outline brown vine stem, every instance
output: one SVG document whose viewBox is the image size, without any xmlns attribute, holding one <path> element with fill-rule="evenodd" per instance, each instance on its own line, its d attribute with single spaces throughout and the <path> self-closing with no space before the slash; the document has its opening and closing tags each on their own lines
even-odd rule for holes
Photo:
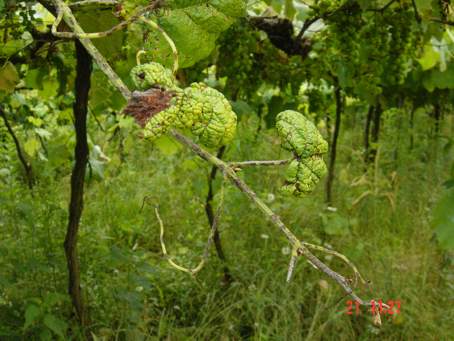
<svg viewBox="0 0 454 341">
<path fill-rule="evenodd" d="M 214 189 L 214 181 L 216 177 L 218 169 L 217 167 L 213 165 L 210 172 L 208 179 L 208 191 L 207 196 L 205 202 L 205 210 L 208 221 L 210 226 L 213 226 L 216 217 L 213 209 Z M 222 245 L 220 234 L 218 229 L 215 229 L 213 236 L 213 240 L 217 255 L 223 264 L 223 270 L 224 274 L 223 279 L 223 283 L 228 284 L 232 283 L 232 276 L 229 269 L 224 251 Z M 218 149 L 217 156 L 221 160 L 227 147 L 223 146 Z M 223 180 L 221 189 L 223 194 L 224 186 L 224 180 Z"/>
<path fill-rule="evenodd" d="M 68 283 L 68 291 L 80 322 L 82 326 L 88 325 L 88 312 L 85 305 L 82 293 L 80 274 L 80 264 L 77 247 L 78 234 L 84 203 L 84 183 L 87 161 L 88 163 L 89 150 L 87 138 L 87 125 L 88 103 L 92 65 L 92 61 L 90 56 L 79 41 L 75 41 L 77 65 L 76 63 L 75 98 L 75 102 L 73 108 L 74 122 L 74 126 L 76 134 L 76 143 L 74 152 L 75 162 L 71 176 L 71 189 L 67 230 L 64 243 L 64 248 L 67 260 L 67 265 L 69 278 Z"/>
<path fill-rule="evenodd" d="M 321 261 L 313 254 L 309 251 L 304 242 L 301 242 L 282 221 L 279 216 L 274 213 L 256 194 L 249 186 L 240 179 L 234 170 L 229 165 L 203 149 L 198 145 L 177 131 L 173 130 L 171 134 L 174 138 L 182 144 L 188 147 L 199 156 L 206 161 L 214 165 L 239 189 L 252 201 L 253 201 L 269 220 L 283 232 L 291 245 L 297 249 L 297 254 L 304 257 L 315 267 L 339 284 L 347 294 L 360 304 L 366 306 L 371 306 L 372 303 L 364 300 L 357 296 L 351 287 L 348 279 L 334 271 Z M 387 305 L 385 308 L 389 308 Z"/>
<path fill-rule="evenodd" d="M 30 190 L 33 188 L 34 181 L 33 176 L 33 171 L 32 167 L 28 161 L 27 161 L 23 152 L 19 141 L 13 129 L 12 128 L 2 107 L 0 107 L 0 116 L 2 116 L 5 125 L 14 142 L 16 149 L 17 154 L 19 159 L 23 166 L 24 167 L 27 184 Z"/>
</svg>

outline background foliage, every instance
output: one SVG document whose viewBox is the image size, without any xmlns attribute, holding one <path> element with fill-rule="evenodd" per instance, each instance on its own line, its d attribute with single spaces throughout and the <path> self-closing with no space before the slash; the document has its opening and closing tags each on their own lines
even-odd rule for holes
<svg viewBox="0 0 454 341">
<path fill-rule="evenodd" d="M 121 115 L 125 102 L 96 65 L 91 77 L 88 123 L 89 161 L 86 178 L 85 206 L 80 227 L 79 246 L 83 290 L 91 318 L 88 335 L 97 340 L 194 339 L 316 340 L 321 339 L 450 339 L 453 315 L 450 301 L 453 294 L 452 252 L 454 245 L 454 155 L 453 151 L 454 53 L 453 5 L 447 0 L 400 0 L 396 1 L 326 0 L 314 1 L 168 0 L 148 15 L 174 39 L 180 55 L 179 83 L 184 86 L 201 80 L 226 94 L 239 118 L 237 136 L 224 155 L 225 160 L 278 159 L 289 157 L 280 147 L 275 127 L 276 114 L 289 108 L 309 115 L 330 144 L 332 168 L 330 196 L 322 184 L 309 198 L 288 198 L 279 193 L 285 168 L 244 169 L 241 176 L 302 239 L 336 249 L 349 257 L 372 283 L 361 289 L 362 296 L 401 301 L 401 314 L 386 317 L 381 328 L 373 326 L 371 314 L 346 315 L 346 299 L 340 289 L 303 261 L 298 264 L 293 281 L 285 286 L 289 250 L 285 242 L 235 188 L 226 184 L 224 211 L 220 227 L 222 243 L 228 261 L 223 265 L 213 250 L 206 268 L 194 279 L 169 267 L 161 254 L 158 225 L 152 209 L 158 204 L 166 226 L 168 248 L 179 262 L 195 264 L 203 250 L 209 227 L 204 211 L 210 167 L 166 137 L 152 144 L 138 138 L 138 127 L 132 118 Z M 75 142 L 73 123 L 75 63 L 74 42 L 53 37 L 49 29 L 54 20 L 51 2 L 0 0 L 0 99 L 3 115 L 0 125 L 0 339 L 84 339 L 87 334 L 78 325 L 66 293 L 67 279 L 63 247 Z M 130 87 L 129 70 L 136 65 L 136 51 L 145 49 L 143 60 L 156 61 L 171 67 L 173 54 L 160 33 L 139 22 L 94 43 Z M 128 0 L 113 6 L 92 5 L 73 9 L 86 32 L 107 30 L 149 2 Z M 323 260 L 335 268 L 345 271 L 342 264 L 327 256 Z M 28 169 L 20 159 L 8 125 L 14 133 Z M 220 176 L 214 182 L 214 203 L 219 202 Z M 233 279 L 227 284 L 223 279 L 223 268 L 226 264 Z"/>
</svg>

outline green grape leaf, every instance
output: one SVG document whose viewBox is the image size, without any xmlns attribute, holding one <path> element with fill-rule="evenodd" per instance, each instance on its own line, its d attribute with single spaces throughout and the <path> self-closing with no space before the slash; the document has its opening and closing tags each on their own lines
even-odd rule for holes
<svg viewBox="0 0 454 341">
<path fill-rule="evenodd" d="M 49 314 L 46 314 L 43 320 L 45 326 L 49 328 L 54 333 L 62 338 L 65 338 L 65 333 L 67 328 L 67 324 L 53 315 Z"/>
<path fill-rule="evenodd" d="M 436 88 L 443 89 L 454 89 L 454 63 L 450 63 L 446 70 L 442 72 L 440 70 L 434 69 L 431 70 L 424 75 L 423 82 L 424 86 L 427 90 L 432 91 Z"/>
<path fill-rule="evenodd" d="M 250 115 L 254 110 L 247 102 L 240 100 L 236 101 L 232 101 L 231 104 L 233 110 L 236 114 L 238 118 L 240 118 L 244 115 L 245 116 Z"/>
<path fill-rule="evenodd" d="M 432 8 L 432 3 L 431 5 L 432 0 L 415 0 L 415 4 L 417 7 L 418 11 L 422 12 L 426 11 L 430 11 Z"/>
<path fill-rule="evenodd" d="M 295 6 L 294 5 L 293 0 L 285 0 L 285 8 L 284 13 L 287 18 L 291 19 L 295 16 L 296 12 Z"/>
<path fill-rule="evenodd" d="M 23 327 L 25 330 L 35 322 L 40 316 L 42 312 L 41 312 L 40 308 L 33 304 L 28 306 L 25 312 L 25 322 Z"/>
<path fill-rule="evenodd" d="M 49 75 L 49 71 L 47 68 L 41 67 L 43 68 L 29 69 L 24 79 L 24 81 L 26 86 L 33 89 L 42 89 L 43 87 L 43 79 L 48 73 Z"/>
<path fill-rule="evenodd" d="M 187 15 L 185 11 L 180 9 L 178 10 L 174 10 L 170 16 L 164 17 L 158 22 L 174 41 L 180 56 L 180 66 L 185 67 L 192 66 L 196 62 L 208 56 L 215 47 L 216 34 L 208 32 L 198 25 Z"/>
<path fill-rule="evenodd" d="M 26 31 L 21 35 L 21 39 L 13 40 L 9 40 L 5 43 L 0 43 L 0 57 L 8 57 L 16 53 L 32 43 L 33 42 L 33 38 L 31 34 L 30 33 Z"/>
<path fill-rule="evenodd" d="M 225 31 L 234 21 L 237 18 L 245 15 L 245 2 L 240 0 L 212 0 L 205 3 L 195 0 L 190 1 L 178 1 L 170 2 L 169 5 L 174 8 L 165 15 L 158 18 L 158 23 L 172 39 L 175 43 L 179 54 L 179 63 L 182 68 L 188 67 L 193 65 L 200 60 L 208 57 L 215 47 L 215 42 L 221 32 Z M 148 37 L 145 46 L 147 50 L 153 48 L 150 52 L 150 56 L 153 60 L 165 65 L 169 65 L 172 58 L 172 53 L 170 48 L 163 38 L 159 37 L 159 33 L 153 32 Z"/>
<path fill-rule="evenodd" d="M 428 44 L 426 45 L 425 45 L 423 54 L 422 54 L 421 58 L 418 59 L 418 61 L 421 65 L 423 70 L 427 70 L 432 68 L 437 64 L 440 59 L 440 54 L 435 51 L 432 45 Z"/>
<path fill-rule="evenodd" d="M 8 62 L 0 68 L 0 91 L 3 91 L 7 93 L 10 93 L 14 91 L 15 87 L 19 81 L 19 76 L 17 71 L 15 67 L 11 62 Z"/>
<path fill-rule="evenodd" d="M 170 156 L 175 154 L 181 149 L 179 144 L 178 144 L 169 137 L 167 136 L 163 136 L 156 140 L 156 145 L 157 147 L 163 155 Z"/>
<path fill-rule="evenodd" d="M 119 23 L 119 20 L 115 17 L 111 11 L 93 11 L 85 10 L 75 12 L 77 19 L 85 32 L 90 33 L 101 32 L 110 29 Z M 106 37 L 98 39 L 93 39 L 92 41 L 102 54 L 110 60 L 112 60 L 119 56 L 122 52 L 123 44 L 124 31 L 120 30 Z"/>
<path fill-rule="evenodd" d="M 434 227 L 437 238 L 442 248 L 448 250 L 454 250 L 454 188 L 451 188 L 447 190 L 437 203 L 433 211 L 433 218 L 432 223 Z"/>
<path fill-rule="evenodd" d="M 34 157 L 39 149 L 40 149 L 40 143 L 38 139 L 33 137 L 29 139 L 24 143 L 24 149 L 26 153 L 32 157 Z"/>
</svg>

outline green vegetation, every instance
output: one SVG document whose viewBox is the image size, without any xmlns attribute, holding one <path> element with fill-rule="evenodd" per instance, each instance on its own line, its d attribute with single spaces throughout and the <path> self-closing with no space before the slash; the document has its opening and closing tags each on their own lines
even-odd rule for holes
<svg viewBox="0 0 454 341">
<path fill-rule="evenodd" d="M 101 1 L 77 2 L 0 0 L 0 340 L 354 340 L 450 340 L 453 334 L 454 162 L 454 13 L 451 1 L 393 0 L 247 1 L 233 0 Z M 370 300 L 388 304 L 379 315 L 370 312 L 381 308 Z"/>
</svg>

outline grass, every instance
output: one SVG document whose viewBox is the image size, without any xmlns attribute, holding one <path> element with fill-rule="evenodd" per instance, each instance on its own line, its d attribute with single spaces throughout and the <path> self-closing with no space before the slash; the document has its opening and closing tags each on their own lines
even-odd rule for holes
<svg viewBox="0 0 454 341">
<path fill-rule="evenodd" d="M 358 120 L 345 120 L 341 134 L 334 195 L 336 212 L 326 211 L 322 184 L 311 197 L 299 199 L 281 197 L 278 192 L 285 167 L 273 169 L 249 169 L 242 171 L 242 177 L 300 237 L 310 242 L 328 245 L 348 256 L 371 283 L 369 288 L 359 288 L 361 297 L 401 301 L 400 315 L 384 317 L 382 328 L 373 326 L 371 314 L 364 310 L 358 317 L 345 314 L 348 300 L 337 286 L 301 258 L 289 285 L 284 282 L 289 258 L 285 239 L 242 194 L 229 184 L 225 184 L 225 203 L 220 227 L 223 245 L 234 280 L 229 287 L 222 283 L 222 268 L 213 251 L 205 269 L 195 278 L 171 269 L 161 255 L 158 225 L 152 209 L 158 204 L 166 227 L 166 241 L 170 254 L 182 264 L 191 265 L 198 263 L 209 230 L 204 210 L 209 167 L 182 149 L 176 149 L 168 141 L 153 149 L 143 142 L 135 141 L 132 133 L 126 139 L 124 161 L 120 161 L 116 141 L 105 143 L 102 148 L 112 160 L 105 169 L 104 181 L 88 181 L 79 241 L 83 288 L 89 306 L 93 333 L 100 340 L 242 340 L 349 340 L 353 338 L 361 340 L 449 340 L 452 336 L 453 311 L 451 307 L 452 289 L 449 285 L 452 257 L 439 249 L 430 224 L 430 212 L 438 197 L 452 161 L 452 154 L 441 152 L 441 146 L 427 137 L 425 117 L 417 123 L 419 137 L 414 150 L 408 153 L 408 141 L 400 143 L 396 160 L 393 125 L 385 126 L 376 175 L 371 168 L 364 177 L 360 142 L 361 130 Z M 66 295 L 66 270 L 62 243 L 64 238 L 69 190 L 69 164 L 57 178 L 48 177 L 38 185 L 35 196 L 31 197 L 25 187 L 12 177 L 1 184 L 0 208 L 0 340 L 40 339 L 59 334 L 43 318 L 47 313 L 62 322 L 65 338 L 80 339 L 80 332 L 71 315 L 70 303 Z M 238 140 L 228 149 L 227 158 L 232 160 L 284 158 L 273 130 L 267 131 L 255 142 L 256 119 L 250 116 L 241 122 Z M 24 329 L 25 315 L 31 305 L 38 305 L 45 312 Z M 321 255 L 322 259 L 339 271 L 348 273 L 348 269 L 335 259 Z M 445 121 L 445 135 L 453 131 L 453 121 Z M 102 136 L 94 136 L 93 140 L 106 141 Z M 215 185 L 218 190 L 222 180 L 218 178 Z"/>
</svg>

